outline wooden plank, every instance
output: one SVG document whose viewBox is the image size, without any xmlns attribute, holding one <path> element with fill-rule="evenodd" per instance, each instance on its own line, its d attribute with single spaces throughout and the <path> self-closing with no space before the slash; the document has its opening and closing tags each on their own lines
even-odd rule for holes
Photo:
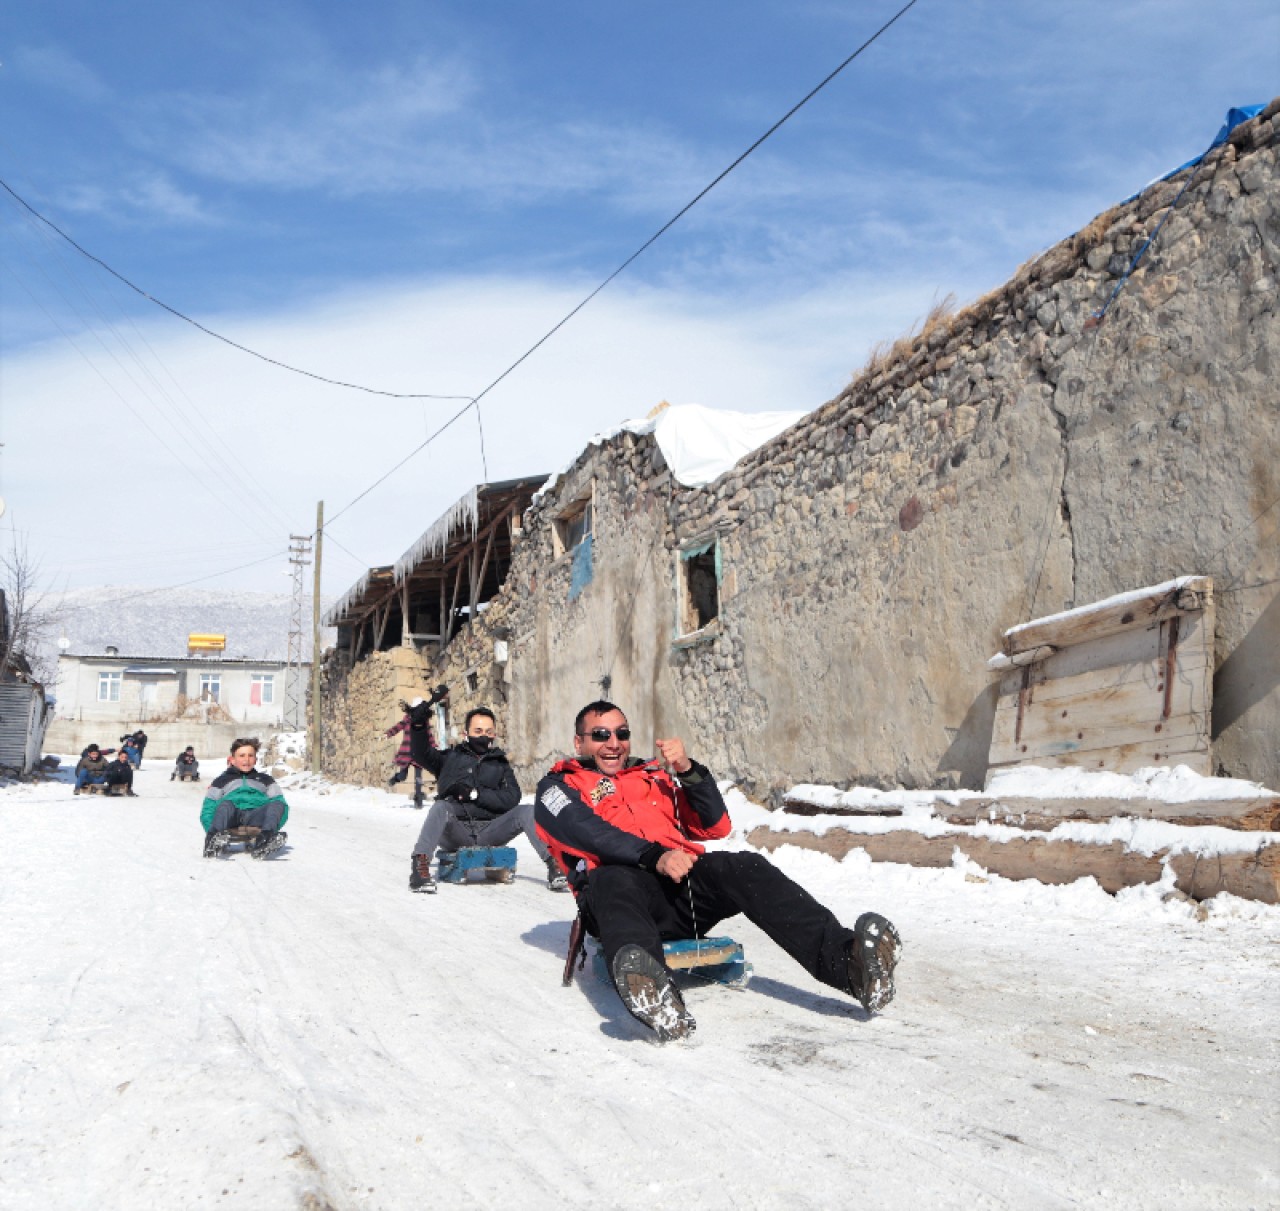
<svg viewBox="0 0 1280 1211">
<path fill-rule="evenodd" d="M 1002 640 L 1002 649 L 1008 657 L 1042 645 L 1060 649 L 1134 627 L 1140 628 L 1175 614 L 1195 612 L 1206 608 L 1212 603 L 1212 577 L 1194 577 L 1183 587 L 1172 589 L 1156 587 L 1134 594 L 1121 595 L 1122 599 L 1111 605 L 1106 601 L 1022 624 L 1006 631 Z"/>
<path fill-rule="evenodd" d="M 1149 819 L 1191 827 L 1217 826 L 1239 831 L 1280 831 L 1280 797 L 1265 795 L 1245 799 L 1199 800 L 1176 803 L 1155 799 L 1111 798 L 1106 797 L 1049 799 L 1014 796 L 986 797 L 966 799 L 955 805 L 938 802 L 934 813 L 951 824 L 970 825 L 983 821 L 1010 825 L 1034 831 L 1045 831 L 1067 821 L 1101 821 L 1117 818 Z"/>
<path fill-rule="evenodd" d="M 897 808 L 868 807 L 858 806 L 826 806 L 787 796 L 783 801 L 781 810 L 789 814 L 804 816 L 831 815 L 853 817 L 895 818 L 903 816 L 902 810 Z"/>
<path fill-rule="evenodd" d="M 1176 764 L 1178 754 L 1192 754 L 1184 763 L 1204 774 L 1211 773 L 1209 737 L 1212 694 L 1212 612 L 1178 615 L 1155 626 L 1113 635 L 1060 652 L 1036 665 L 1003 676 L 992 727 L 990 767 L 1001 768 L 1018 764 L 1067 765 L 1129 772 L 1145 764 Z M 1171 680 L 1166 676 L 1171 662 L 1175 671 Z"/>
<path fill-rule="evenodd" d="M 1280 797 L 1270 793 L 1233 799 L 1198 799 L 1175 803 L 1156 798 L 1000 796 L 992 795 L 967 795 L 957 802 L 940 791 L 929 806 L 933 815 L 951 824 L 972 826 L 980 821 L 1006 824 L 1035 831 L 1049 830 L 1066 821 L 1101 821 L 1119 817 L 1156 820 L 1187 826 L 1217 826 L 1243 831 L 1280 831 Z M 788 795 L 780 810 L 787 815 L 812 816 L 822 815 L 853 818 L 900 818 L 902 810 L 819 804 Z"/>
<path fill-rule="evenodd" d="M 1108 771 L 1118 773 L 1132 773 L 1144 767 L 1186 765 L 1201 776 L 1212 776 L 1208 735 L 1201 737 L 1174 737 L 1167 741 L 1150 741 L 1113 746 L 1101 750 L 1067 751 L 1044 755 L 1037 763 L 1051 767 L 1066 767 Z M 1034 763 L 1024 759 L 1014 761 L 994 762 L 988 766 L 988 778 L 999 769 L 1012 768 Z"/>
<path fill-rule="evenodd" d="M 1154 686 L 1161 680 L 1158 667 L 1166 648 L 1164 627 L 1159 624 L 1148 629 L 1126 631 L 1055 653 L 1031 668 L 1030 679 L 1034 699 L 1043 702 L 1060 696 L 1124 685 L 1135 681 Z M 1213 617 L 1202 615 L 1182 616 L 1178 646 L 1179 675 L 1187 678 L 1199 675 L 1194 670 L 1208 665 L 1211 679 Z M 1000 705 L 1017 696 L 1023 672 L 1019 669 L 1003 676 L 999 687 Z"/>
<path fill-rule="evenodd" d="M 873 860 L 936 868 L 950 867 L 957 850 L 989 872 L 1014 880 L 1034 879 L 1046 884 L 1066 884 L 1091 875 L 1107 891 L 1113 893 L 1124 887 L 1158 883 L 1163 874 L 1165 850 L 1150 856 L 1126 850 L 1120 842 L 1098 845 L 1033 837 L 1004 842 L 964 833 L 930 837 L 904 830 L 881 834 L 857 834 L 833 828 L 820 836 L 804 832 L 778 832 L 763 824 L 748 833 L 748 844 L 770 851 L 787 844 L 841 858 L 856 848 L 865 851 Z M 1224 891 L 1245 898 L 1273 904 L 1280 901 L 1280 845 L 1269 844 L 1252 854 L 1229 854 L 1206 858 L 1184 853 L 1169 858 L 1178 890 L 1200 901 Z"/>
<path fill-rule="evenodd" d="M 1207 744 L 1210 733 L 1207 710 L 1188 712 L 1166 719 L 1133 709 L 1127 695 L 1117 695 L 1109 699 L 1088 698 L 1065 705 L 1056 702 L 1052 708 L 1030 708 L 1024 717 L 1020 741 L 1012 733 L 1015 713 L 1009 712 L 992 727 L 990 763 L 999 765 L 1013 762 L 1039 764 L 1060 753 L 1091 753 L 1098 750 L 1123 748 L 1127 745 L 1163 741 L 1172 748 L 1192 739 L 1192 748 L 1198 748 L 1201 739 Z"/>
</svg>

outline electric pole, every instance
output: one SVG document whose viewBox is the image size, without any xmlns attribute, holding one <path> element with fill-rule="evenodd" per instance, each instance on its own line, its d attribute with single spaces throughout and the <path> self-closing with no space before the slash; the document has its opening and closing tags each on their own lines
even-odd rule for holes
<svg viewBox="0 0 1280 1211">
<path fill-rule="evenodd" d="M 323 541 L 324 505 L 322 501 L 317 503 L 317 517 L 314 538 L 315 546 L 312 625 L 311 698 L 311 724 L 308 745 L 309 763 L 313 773 L 321 773 L 321 747 L 322 737 L 321 714 L 321 562 Z"/>
<path fill-rule="evenodd" d="M 305 715 L 304 711 L 305 693 L 302 674 L 303 658 L 303 568 L 310 564 L 311 537 L 290 534 L 289 562 L 292 567 L 292 590 L 285 675 L 285 700 L 284 721 L 286 729 L 297 732 L 304 726 Z"/>
</svg>

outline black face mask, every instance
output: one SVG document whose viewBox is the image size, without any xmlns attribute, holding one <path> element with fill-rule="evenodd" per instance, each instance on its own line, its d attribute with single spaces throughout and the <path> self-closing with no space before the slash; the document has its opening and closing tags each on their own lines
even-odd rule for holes
<svg viewBox="0 0 1280 1211">
<path fill-rule="evenodd" d="M 488 736 L 474 736 L 468 738 L 468 744 L 476 754 L 482 754 L 488 751 L 493 743 L 493 738 Z"/>
</svg>

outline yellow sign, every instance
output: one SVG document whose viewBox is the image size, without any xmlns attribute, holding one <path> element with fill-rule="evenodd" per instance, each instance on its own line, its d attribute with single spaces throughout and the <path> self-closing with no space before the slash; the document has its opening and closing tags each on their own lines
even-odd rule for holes
<svg viewBox="0 0 1280 1211">
<path fill-rule="evenodd" d="M 226 647 L 226 638 L 225 634 L 193 633 L 188 636 L 188 651 L 224 651 Z"/>
</svg>

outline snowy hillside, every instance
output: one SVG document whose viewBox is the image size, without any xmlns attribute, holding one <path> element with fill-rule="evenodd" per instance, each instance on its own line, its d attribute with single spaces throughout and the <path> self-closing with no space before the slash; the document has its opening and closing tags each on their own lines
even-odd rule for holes
<svg viewBox="0 0 1280 1211">
<path fill-rule="evenodd" d="M 69 590 L 49 600 L 49 605 L 59 611 L 59 624 L 47 639 L 53 645 L 60 637 L 68 639 L 73 654 L 97 654 L 114 645 L 122 655 L 174 657 L 187 653 L 187 634 L 207 632 L 226 634 L 228 658 L 286 659 L 291 597 L 287 594 L 220 591 L 195 588 L 153 590 L 125 587 L 98 587 Z M 312 602 L 306 598 L 303 611 L 304 659 L 310 659 Z M 332 642 L 334 632 L 326 630 L 326 642 Z"/>
<path fill-rule="evenodd" d="M 1058 888 L 993 879 L 973 868 L 922 870 L 782 848 L 774 860 L 848 920 L 872 906 L 896 921 L 906 944 L 896 1002 L 871 1022 L 853 1002 L 818 984 L 748 923 L 732 923 L 757 973 L 746 991 L 693 986 L 686 995 L 699 1027 L 692 1045 L 656 1046 L 589 971 L 568 989 L 559 982 L 573 901 L 549 892 L 522 837 L 517 882 L 408 893 L 409 854 L 422 817 L 398 796 L 298 779 L 289 787 L 291 848 L 275 861 L 200 859 L 199 787 L 172 784 L 159 764 L 138 775 L 139 800 L 76 799 L 62 783 L 0 788 L 0 815 L 11 836 L 38 818 L 40 843 L 9 847 L 0 894 L 5 945 L 0 951 L 0 1204 L 10 1211 L 232 1206 L 252 1211 L 459 1208 L 696 1209 L 1259 1207 L 1280 1205 L 1280 1067 L 1276 1027 L 1280 909 L 1219 897 L 1203 920 L 1153 887 L 1109 897 L 1089 882 Z M 734 847 L 764 813 L 733 795 Z"/>
</svg>

